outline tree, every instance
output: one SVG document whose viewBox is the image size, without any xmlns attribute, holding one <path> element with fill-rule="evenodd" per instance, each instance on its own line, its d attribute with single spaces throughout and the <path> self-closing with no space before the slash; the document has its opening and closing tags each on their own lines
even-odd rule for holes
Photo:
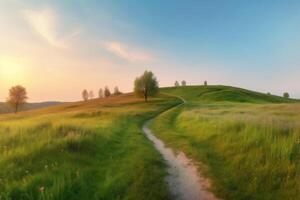
<svg viewBox="0 0 300 200">
<path fill-rule="evenodd" d="M 84 101 L 87 101 L 89 99 L 89 95 L 87 90 L 85 88 L 82 92 L 82 97 Z"/>
<path fill-rule="evenodd" d="M 289 98 L 290 96 L 288 92 L 285 92 L 283 95 L 284 98 Z"/>
<path fill-rule="evenodd" d="M 14 112 L 17 113 L 19 108 L 26 103 L 27 97 L 28 99 L 27 95 L 26 88 L 20 85 L 18 85 L 11 87 L 9 90 L 9 97 L 7 99 L 7 103 L 14 108 Z"/>
<path fill-rule="evenodd" d="M 107 97 L 111 96 L 111 93 L 108 87 L 106 85 L 104 91 L 104 96 Z"/>
<path fill-rule="evenodd" d="M 204 82 L 204 86 L 207 86 L 207 81 L 205 80 Z"/>
<path fill-rule="evenodd" d="M 122 94 L 119 90 L 118 86 L 117 85 L 114 89 L 114 95 L 116 96 Z"/>
<path fill-rule="evenodd" d="M 271 93 L 269 92 L 267 92 L 267 95 L 271 95 Z"/>
<path fill-rule="evenodd" d="M 141 76 L 136 78 L 134 82 L 134 91 L 137 96 L 141 96 L 144 97 L 145 101 L 146 103 L 147 101 L 149 96 L 154 96 L 159 92 L 159 88 L 157 80 L 153 73 L 150 71 L 145 71 Z"/>
<path fill-rule="evenodd" d="M 179 83 L 176 79 L 174 86 L 175 84 L 175 87 L 178 87 L 179 85 Z"/>
<path fill-rule="evenodd" d="M 88 93 L 89 99 L 93 99 L 94 97 L 94 92 L 92 91 L 93 90 L 89 91 L 89 95 Z"/>
<path fill-rule="evenodd" d="M 184 80 L 182 80 L 181 84 L 182 86 L 186 86 L 186 81 Z"/>
<path fill-rule="evenodd" d="M 98 93 L 98 97 L 101 98 L 105 97 L 104 96 L 103 90 L 104 89 L 100 88 Z"/>
</svg>

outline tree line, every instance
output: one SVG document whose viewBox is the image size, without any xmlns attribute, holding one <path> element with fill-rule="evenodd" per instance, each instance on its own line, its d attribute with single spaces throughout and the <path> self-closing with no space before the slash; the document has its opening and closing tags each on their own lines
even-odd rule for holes
<svg viewBox="0 0 300 200">
<path fill-rule="evenodd" d="M 101 87 L 98 91 L 98 98 L 105 98 L 111 96 L 117 96 L 122 94 L 119 89 L 117 85 L 114 89 L 114 91 L 112 94 L 109 88 L 107 87 L 109 86 L 105 86 L 103 90 Z M 89 90 L 84 89 L 81 94 L 82 94 L 82 97 L 84 101 L 88 101 L 89 100 L 94 99 L 94 94 L 93 90 L 87 91 Z"/>
<path fill-rule="evenodd" d="M 181 86 L 180 83 L 176 80 L 174 84 L 175 87 L 184 86 L 188 85 L 187 84 L 185 80 L 182 80 L 181 82 Z M 204 82 L 204 86 L 207 86 L 208 84 L 206 80 Z"/>
<path fill-rule="evenodd" d="M 149 97 L 152 97 L 158 94 L 159 90 L 159 85 L 157 80 L 153 73 L 150 71 L 145 71 L 142 75 L 136 78 L 134 82 L 134 92 L 137 96 L 142 97 L 144 98 L 145 102 L 147 102 Z M 121 94 L 122 94 L 117 86 L 114 88 L 114 92 L 112 94 L 109 89 L 106 85 L 104 89 L 104 91 L 101 87 L 98 92 L 98 98 L 105 98 L 111 96 L 117 96 Z M 82 92 L 82 97 L 84 101 L 87 101 L 94 98 L 94 94 L 92 90 L 88 92 L 85 88 Z"/>
</svg>

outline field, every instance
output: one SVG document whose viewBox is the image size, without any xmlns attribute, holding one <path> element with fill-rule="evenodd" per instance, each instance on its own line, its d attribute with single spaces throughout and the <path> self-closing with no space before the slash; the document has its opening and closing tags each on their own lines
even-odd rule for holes
<svg viewBox="0 0 300 200">
<path fill-rule="evenodd" d="M 147 120 L 157 116 L 150 127 L 156 135 L 176 151 L 183 151 L 196 162 L 203 173 L 213 181 L 212 191 L 223 199 L 237 199 L 241 200 L 252 199 L 266 200 L 281 199 L 300 199 L 300 114 L 300 101 L 227 86 L 187 86 L 161 89 L 161 95 L 146 103 L 130 94 L 83 102 L 69 103 L 42 109 L 23 112 L 16 114 L 5 114 L 0 116 L 0 199 L 8 200 L 55 199 L 154 199 L 170 199 L 169 191 L 164 179 L 167 175 L 165 163 L 160 155 L 142 133 L 141 126 Z M 183 97 L 187 102 L 179 106 L 181 100 L 173 96 Z"/>
<path fill-rule="evenodd" d="M 120 96 L 56 106 L 39 110 L 29 111 L 17 114 L 0 115 L 0 199 L 22 200 L 39 199 L 45 200 L 50 199 L 138 199 L 168 199 L 169 195 L 164 180 L 166 174 L 165 167 L 160 155 L 155 151 L 151 144 L 141 132 L 141 127 L 143 122 L 179 102 L 176 98 L 161 96 L 146 103 L 130 94 Z"/>
<path fill-rule="evenodd" d="M 287 99 L 241 89 L 223 86 L 192 86 L 188 87 L 166 88 L 161 91 L 169 94 L 181 96 L 187 100 L 186 104 L 171 110 L 159 116 L 152 125 L 152 129 L 168 146 L 186 153 L 198 163 L 203 172 L 213 180 L 215 193 L 225 199 L 259 199 L 263 200 L 270 199 L 300 199 L 300 128 L 300 105 L 297 100 Z"/>
</svg>

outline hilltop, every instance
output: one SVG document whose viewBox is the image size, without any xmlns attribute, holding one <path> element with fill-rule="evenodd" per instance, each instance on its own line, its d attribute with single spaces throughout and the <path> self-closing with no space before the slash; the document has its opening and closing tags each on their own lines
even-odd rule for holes
<svg viewBox="0 0 300 200">
<path fill-rule="evenodd" d="M 191 159 L 200 164 L 200 168 L 213 182 L 213 192 L 222 199 L 270 199 L 274 200 L 287 199 L 300 199 L 299 167 L 297 167 L 300 161 L 299 139 L 300 121 L 300 101 L 238 88 L 226 86 L 188 86 L 182 87 L 163 88 L 162 92 L 181 97 L 187 100 L 187 103 L 159 115 L 153 122 L 151 129 L 168 147 L 178 152 L 182 151 Z"/>
<path fill-rule="evenodd" d="M 191 86 L 169 87 L 161 88 L 161 92 L 168 94 L 176 95 L 182 97 L 188 101 L 197 102 L 231 102 L 252 103 L 286 103 L 299 102 L 299 100 L 293 99 L 284 98 L 279 96 L 271 95 L 258 92 L 244 89 L 230 86 L 216 85 L 210 86 Z"/>
</svg>

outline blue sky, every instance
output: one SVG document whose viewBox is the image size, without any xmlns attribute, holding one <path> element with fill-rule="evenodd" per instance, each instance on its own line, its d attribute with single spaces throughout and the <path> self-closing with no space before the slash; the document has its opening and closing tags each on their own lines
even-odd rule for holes
<svg viewBox="0 0 300 200">
<path fill-rule="evenodd" d="M 0 0 L 0 30 L 2 34 L 0 41 L 0 52 L 2 65 L 0 61 L 0 79 L 2 71 L 2 82 L 0 81 L 0 98 L 6 95 L 9 86 L 19 83 L 27 86 L 32 101 L 53 100 L 75 100 L 80 98 L 80 91 L 84 88 L 95 90 L 108 84 L 112 89 L 116 84 L 124 91 L 130 91 L 132 87 L 132 80 L 146 69 L 151 70 L 156 74 L 162 86 L 173 85 L 175 80 L 185 80 L 190 84 L 202 84 L 205 79 L 210 84 L 226 84 L 280 95 L 287 90 L 294 97 L 300 98 L 300 85 L 297 77 L 300 71 L 300 1 L 223 1 L 219 0 L 193 1 L 163 1 L 153 0 L 149 1 L 135 0 L 123 1 L 119 0 L 86 1 L 82 0 L 66 1 L 36 1 Z M 46 93 L 42 88 L 45 84 L 50 88 Z"/>
</svg>

